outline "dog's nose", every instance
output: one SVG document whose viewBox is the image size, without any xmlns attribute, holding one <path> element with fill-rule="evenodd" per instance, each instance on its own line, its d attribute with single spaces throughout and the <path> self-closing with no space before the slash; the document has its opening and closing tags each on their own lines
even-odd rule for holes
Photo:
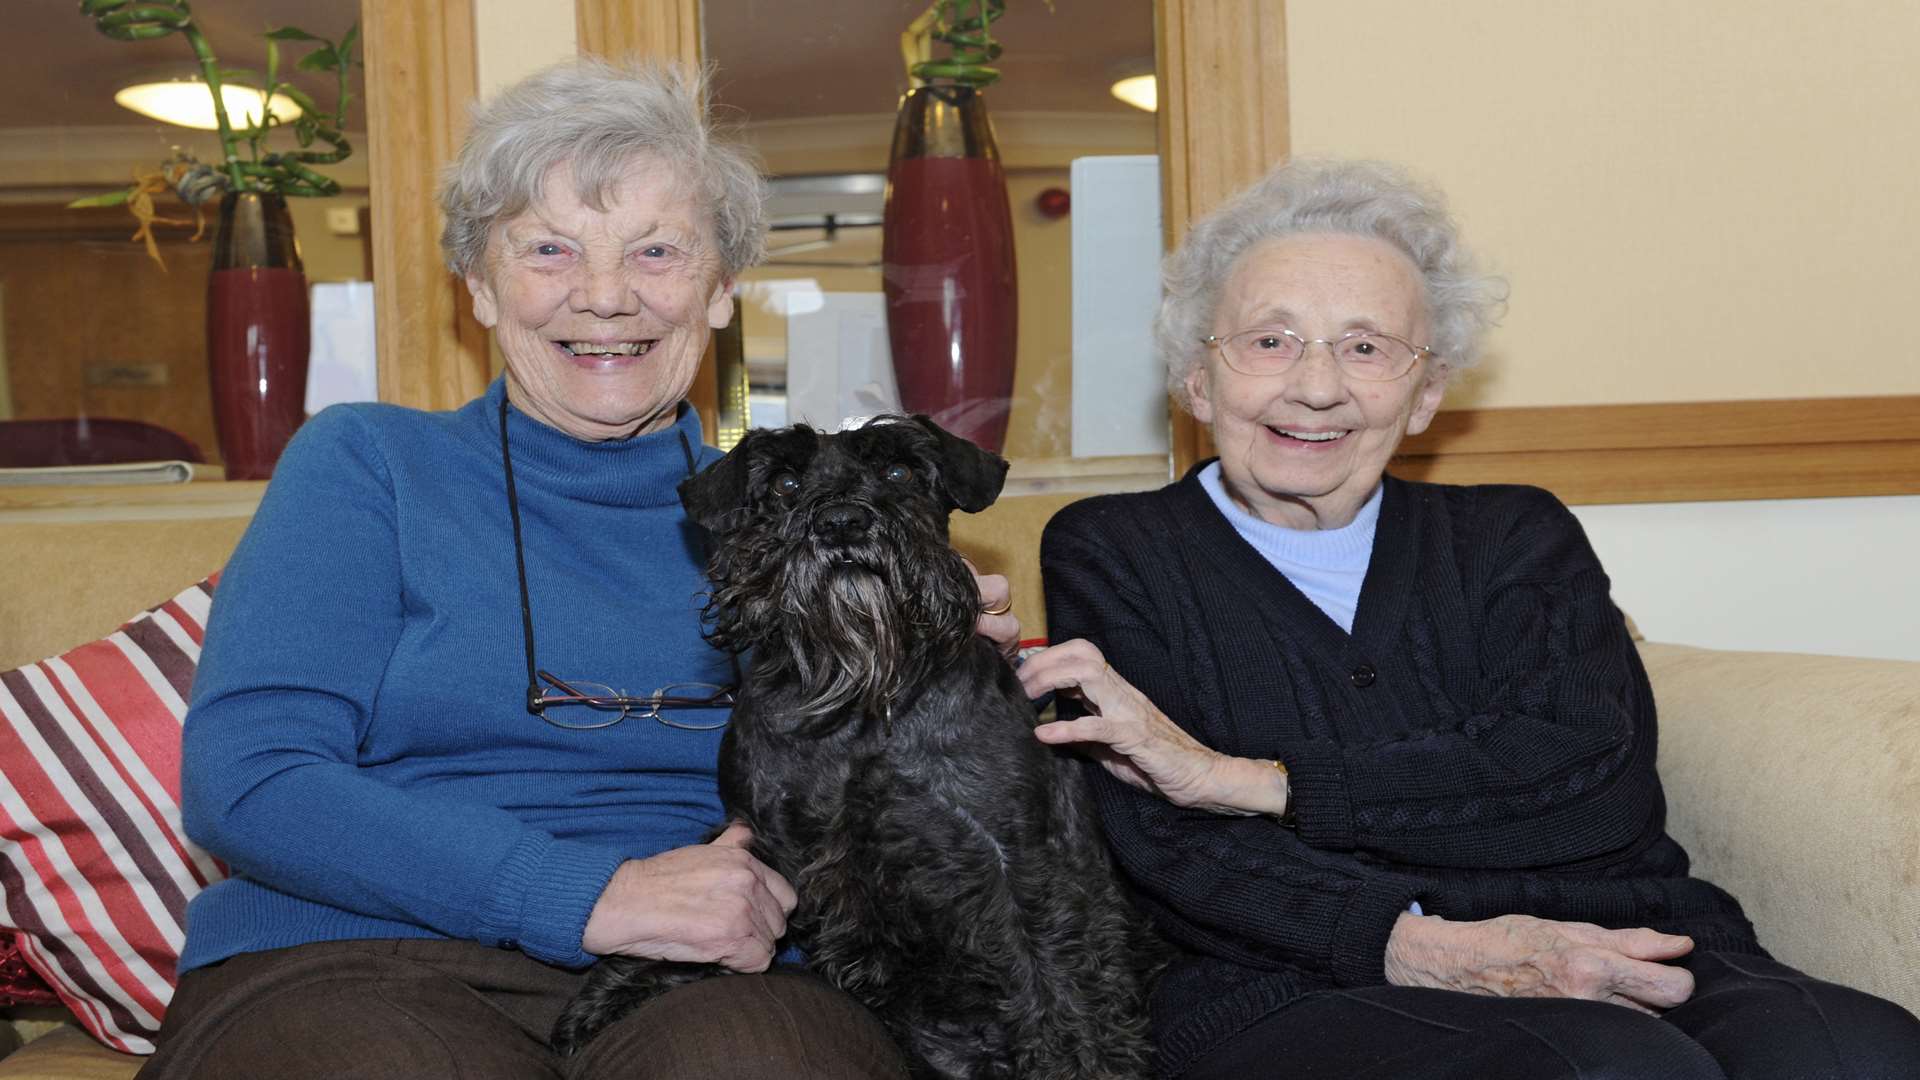
<svg viewBox="0 0 1920 1080">
<path fill-rule="evenodd" d="M 851 543 L 864 537 L 872 522 L 872 516 L 867 510 L 853 503 L 844 502 L 831 504 L 819 510 L 814 519 L 814 530 L 817 536 L 832 543 Z"/>
</svg>

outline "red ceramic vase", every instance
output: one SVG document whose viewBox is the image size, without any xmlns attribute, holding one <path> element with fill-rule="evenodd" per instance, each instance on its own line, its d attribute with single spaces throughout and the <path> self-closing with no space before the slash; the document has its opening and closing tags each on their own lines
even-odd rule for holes
<svg viewBox="0 0 1920 1080">
<path fill-rule="evenodd" d="M 928 414 L 948 430 L 996 453 L 1004 447 L 1016 369 L 1017 295 L 1012 223 L 1004 173 L 981 94 L 973 87 L 935 84 L 916 88 L 903 99 L 896 124 L 888 173 L 883 230 L 883 281 L 892 363 L 902 404 L 908 411 Z"/>
<path fill-rule="evenodd" d="M 223 462 L 228 479 L 264 479 L 270 477 L 276 460 L 304 418 L 310 332 L 309 293 L 285 197 L 248 192 L 226 194 L 222 202 L 207 304 L 207 342 L 216 429 Z"/>
</svg>

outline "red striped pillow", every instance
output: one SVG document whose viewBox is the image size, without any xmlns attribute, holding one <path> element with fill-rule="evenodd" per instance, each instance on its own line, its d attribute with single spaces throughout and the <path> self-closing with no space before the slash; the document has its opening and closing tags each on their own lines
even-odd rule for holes
<svg viewBox="0 0 1920 1080">
<path fill-rule="evenodd" d="M 198 658 L 217 574 L 127 623 L 111 636 L 0 676 L 0 892 L 5 892 L 0 931 L 12 932 L 23 955 L 92 1035 L 117 1050 L 147 1054 L 173 988 L 188 898 L 226 873 L 225 867 L 184 838 L 178 809 L 182 718 Z"/>
</svg>

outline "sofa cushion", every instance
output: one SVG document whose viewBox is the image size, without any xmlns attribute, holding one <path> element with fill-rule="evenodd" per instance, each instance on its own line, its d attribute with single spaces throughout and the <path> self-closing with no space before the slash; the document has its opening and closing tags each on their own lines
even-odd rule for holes
<svg viewBox="0 0 1920 1080">
<path fill-rule="evenodd" d="M 1659 769 L 1668 799 L 1668 830 L 1691 854 L 1694 873 L 1727 889 L 1740 900 L 1764 944 L 1779 960 L 1816 976 L 1857 987 L 1920 1012 L 1920 801 L 1920 662 L 1718 650 L 1650 642 L 1639 645 L 1659 707 Z"/>
<path fill-rule="evenodd" d="M 128 622 L 111 636 L 0 675 L 0 889 L 6 894 L 0 928 L 13 931 L 23 954 L 91 1035 L 112 1048 L 148 1053 L 172 990 L 187 900 L 226 870 L 183 836 L 178 807 L 181 727 L 217 574 Z"/>
</svg>

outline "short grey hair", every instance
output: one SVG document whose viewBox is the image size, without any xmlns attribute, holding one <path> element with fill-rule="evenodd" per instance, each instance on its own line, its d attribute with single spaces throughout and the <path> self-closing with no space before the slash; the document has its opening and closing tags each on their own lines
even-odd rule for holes
<svg viewBox="0 0 1920 1080">
<path fill-rule="evenodd" d="M 1461 245 L 1441 193 L 1388 164 L 1369 161 L 1301 160 L 1282 164 L 1193 225 L 1182 244 L 1162 261 L 1162 299 L 1154 326 L 1157 348 L 1166 367 L 1169 390 L 1183 406 L 1191 408 L 1186 379 L 1201 363 L 1220 294 L 1243 254 L 1264 241 L 1296 234 L 1326 232 L 1368 236 L 1384 241 L 1406 254 L 1421 273 L 1432 331 L 1429 343 L 1439 359 L 1439 372 L 1453 373 L 1478 361 L 1481 339 L 1503 310 L 1507 292 L 1505 280 L 1478 272 L 1469 253 Z"/>
<path fill-rule="evenodd" d="M 659 159 L 695 188 L 707 211 L 725 273 L 731 277 L 761 261 L 765 250 L 767 185 L 750 152 L 717 128 L 711 118 L 705 73 L 670 64 L 632 61 L 620 64 L 584 57 L 552 65 L 507 88 L 476 108 L 459 154 L 442 176 L 440 202 L 445 221 L 440 241 L 447 264 L 459 276 L 476 272 L 482 263 L 492 225 L 520 214 L 541 198 L 544 178 L 555 165 L 570 163 L 578 196 L 588 205 L 601 210 L 607 195 L 625 176 L 635 156 Z"/>
</svg>

